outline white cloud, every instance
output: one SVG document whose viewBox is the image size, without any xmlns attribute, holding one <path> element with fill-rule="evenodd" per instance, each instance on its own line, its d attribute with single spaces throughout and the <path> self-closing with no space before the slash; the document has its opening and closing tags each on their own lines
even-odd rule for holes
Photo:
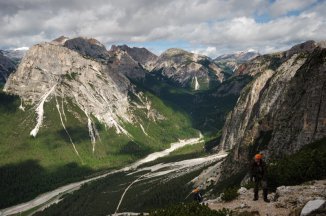
<svg viewBox="0 0 326 216">
<path fill-rule="evenodd" d="M 199 54 L 211 57 L 216 57 L 218 52 L 217 51 L 216 47 L 214 47 L 208 46 L 210 47 L 197 49 L 190 51 L 197 54 Z"/>
<path fill-rule="evenodd" d="M 81 0 L 73 0 L 69 1 L 61 0 L 54 1 L 28 0 L 21 1 L 17 0 L 0 1 L 0 26 L 2 26 L 0 34 L 0 47 L 13 47 L 30 46 L 45 40 L 49 41 L 63 34 L 70 37 L 81 36 L 93 37 L 105 44 L 122 43 L 142 43 L 160 41 L 183 41 L 189 44 L 189 49 L 209 55 L 228 53 L 238 50 L 246 50 L 252 47 L 262 53 L 271 49 L 267 47 L 274 47 L 274 50 L 289 46 L 302 41 L 310 39 L 318 40 L 325 39 L 326 20 L 325 15 L 326 3 L 322 2 L 310 7 L 316 0 L 295 0 L 291 1 L 277 0 L 272 4 L 268 4 L 268 1 L 254 0 L 249 4 L 245 1 L 233 0 L 227 1 L 205 0 L 159 0 L 155 1 L 149 0 L 95 0 L 91 1 Z M 264 23 L 255 22 L 255 15 L 272 14 L 273 19 Z M 283 15 L 294 10 L 302 10 L 309 7 L 298 16 L 287 17 Z"/>
</svg>

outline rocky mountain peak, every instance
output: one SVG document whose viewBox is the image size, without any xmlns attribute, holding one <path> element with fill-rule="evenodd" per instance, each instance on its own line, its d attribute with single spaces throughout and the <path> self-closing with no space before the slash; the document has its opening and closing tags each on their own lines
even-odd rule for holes
<svg viewBox="0 0 326 216">
<path fill-rule="evenodd" d="M 66 41 L 70 39 L 69 38 L 65 36 L 61 36 L 51 41 L 51 43 L 52 43 L 56 45 L 62 45 L 63 46 Z"/>
<path fill-rule="evenodd" d="M 198 54 L 197 54 L 183 50 L 184 49 L 175 48 L 171 48 L 163 52 L 159 57 L 159 59 L 169 59 L 178 63 L 183 62 L 181 63 L 185 63 L 188 61 L 198 62 L 198 61 L 202 60 L 209 59 L 208 57 Z"/>
<path fill-rule="evenodd" d="M 91 38 L 79 37 L 76 38 L 67 40 L 64 42 L 64 46 L 81 54 L 81 55 L 90 57 L 94 59 L 106 59 L 108 53 L 105 47 L 105 46 L 95 39 Z"/>
<path fill-rule="evenodd" d="M 128 51 L 130 51 L 128 48 L 126 52 L 125 50 L 119 48 L 119 46 L 112 46 L 112 47 L 108 53 L 109 53 L 109 59 L 107 63 L 107 64 L 111 71 L 115 71 L 114 72 L 123 74 L 127 77 L 132 80 L 138 80 L 144 78 L 147 72 L 144 68 L 149 65 L 143 65 L 139 62 L 135 60 L 132 56 L 129 55 Z M 149 61 L 145 64 L 149 64 L 150 61 Z"/>
<path fill-rule="evenodd" d="M 246 51 L 240 51 L 235 53 L 222 55 L 217 57 L 214 61 L 220 62 L 221 61 L 234 61 L 238 63 L 241 63 L 246 62 L 260 55 L 259 52 L 258 52 L 254 50 L 250 50 Z"/>
<path fill-rule="evenodd" d="M 200 55 L 185 51 L 185 50 L 175 48 L 171 48 L 162 53 L 158 58 L 155 64 L 153 71 L 160 72 L 163 76 L 184 87 L 187 87 L 195 90 L 206 89 L 210 88 L 211 86 L 215 86 L 222 82 L 225 78 L 221 69 L 217 65 L 213 63 L 211 59 L 205 56 Z"/>
<path fill-rule="evenodd" d="M 43 43 L 34 46 L 29 50 L 15 73 L 11 75 L 6 84 L 3 90 L 9 93 L 19 95 L 24 103 L 33 104 L 37 107 L 36 112 L 38 116 L 37 124 L 30 135 L 36 136 L 38 131 L 42 124 L 44 103 L 52 98 L 63 98 L 63 100 L 69 99 L 75 104 L 88 116 L 92 115 L 107 126 L 115 128 L 118 133 L 127 133 L 120 124 L 121 121 L 131 122 L 131 115 L 129 109 L 128 93 L 131 89 L 129 80 L 122 74 L 109 70 L 108 66 L 97 61 L 85 58 L 78 53 L 67 48 L 49 43 Z M 78 42 L 83 40 L 77 39 Z"/>
<path fill-rule="evenodd" d="M 162 55 L 170 56 L 181 55 L 188 55 L 193 54 L 182 49 L 176 48 L 170 48 L 168 49 L 164 52 L 163 51 Z"/>
<path fill-rule="evenodd" d="M 311 40 L 304 42 L 300 44 L 295 45 L 286 52 L 286 57 L 289 58 L 293 55 L 297 53 L 304 52 L 311 53 L 318 45 L 315 41 Z"/>
<path fill-rule="evenodd" d="M 242 64 L 246 63 L 251 60 L 261 55 L 256 51 L 252 50 L 247 50 L 249 51 L 242 51 L 230 54 L 228 54 L 222 55 L 213 60 L 215 61 L 214 62 L 226 72 L 230 74 L 234 74 L 237 75 L 240 73 L 237 73 L 237 69 L 242 66 Z"/>
<path fill-rule="evenodd" d="M 132 47 L 132 48 L 126 45 L 112 45 L 112 46 L 109 52 L 112 53 L 114 53 L 120 50 L 125 52 L 133 59 L 138 62 L 145 68 L 149 70 L 151 70 L 158 57 L 154 54 L 145 48 Z"/>
</svg>

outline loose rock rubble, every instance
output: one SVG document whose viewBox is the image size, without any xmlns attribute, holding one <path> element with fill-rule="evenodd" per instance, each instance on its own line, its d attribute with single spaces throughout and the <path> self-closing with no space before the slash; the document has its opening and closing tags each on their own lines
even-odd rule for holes
<svg viewBox="0 0 326 216">
<path fill-rule="evenodd" d="M 248 189 L 242 187 L 238 190 L 239 196 L 235 200 L 228 202 L 224 202 L 220 199 L 210 200 L 206 201 L 209 207 L 216 210 L 226 208 L 239 213 L 244 212 L 251 213 L 248 215 L 274 216 L 297 215 L 312 215 L 313 210 L 309 211 L 305 210 L 309 208 L 313 209 L 313 205 L 317 210 L 317 203 L 320 214 L 318 215 L 326 215 L 325 201 L 326 199 L 326 180 L 321 180 L 319 181 L 312 181 L 301 185 L 293 186 L 284 186 L 278 187 L 275 193 L 269 193 L 268 198 L 272 201 L 269 203 L 264 202 L 262 196 L 262 190 L 259 191 L 259 201 L 253 201 L 254 194 L 252 189 Z M 303 207 L 307 204 L 307 207 Z"/>
</svg>

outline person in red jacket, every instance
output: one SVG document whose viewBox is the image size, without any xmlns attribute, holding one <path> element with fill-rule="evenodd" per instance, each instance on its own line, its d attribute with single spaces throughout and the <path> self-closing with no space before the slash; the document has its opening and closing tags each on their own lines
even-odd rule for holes
<svg viewBox="0 0 326 216">
<path fill-rule="evenodd" d="M 254 201 L 258 200 L 258 196 L 259 186 L 261 185 L 263 189 L 263 197 L 265 202 L 270 202 L 267 197 L 268 193 L 266 177 L 266 173 L 267 169 L 266 164 L 263 160 L 262 158 L 262 154 L 256 154 L 254 158 L 254 160 L 251 165 L 251 173 L 250 171 L 251 176 L 251 180 L 254 181 L 255 185 L 254 190 Z"/>
</svg>

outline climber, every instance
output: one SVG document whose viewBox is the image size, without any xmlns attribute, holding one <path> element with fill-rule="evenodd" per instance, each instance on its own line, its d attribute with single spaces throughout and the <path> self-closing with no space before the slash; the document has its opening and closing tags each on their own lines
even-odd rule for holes
<svg viewBox="0 0 326 216">
<path fill-rule="evenodd" d="M 202 199 L 202 195 L 199 189 L 200 188 L 197 188 L 192 191 L 192 192 L 194 195 L 194 200 L 200 203 L 201 202 L 203 198 Z"/>
<path fill-rule="evenodd" d="M 266 164 L 262 159 L 262 154 L 256 154 L 253 161 L 251 165 L 250 176 L 251 181 L 254 181 L 255 185 L 254 190 L 254 201 L 258 200 L 258 196 L 259 186 L 261 185 L 263 189 L 263 193 L 264 201 L 266 202 L 270 202 L 267 197 L 268 194 L 266 176 Z"/>
</svg>

